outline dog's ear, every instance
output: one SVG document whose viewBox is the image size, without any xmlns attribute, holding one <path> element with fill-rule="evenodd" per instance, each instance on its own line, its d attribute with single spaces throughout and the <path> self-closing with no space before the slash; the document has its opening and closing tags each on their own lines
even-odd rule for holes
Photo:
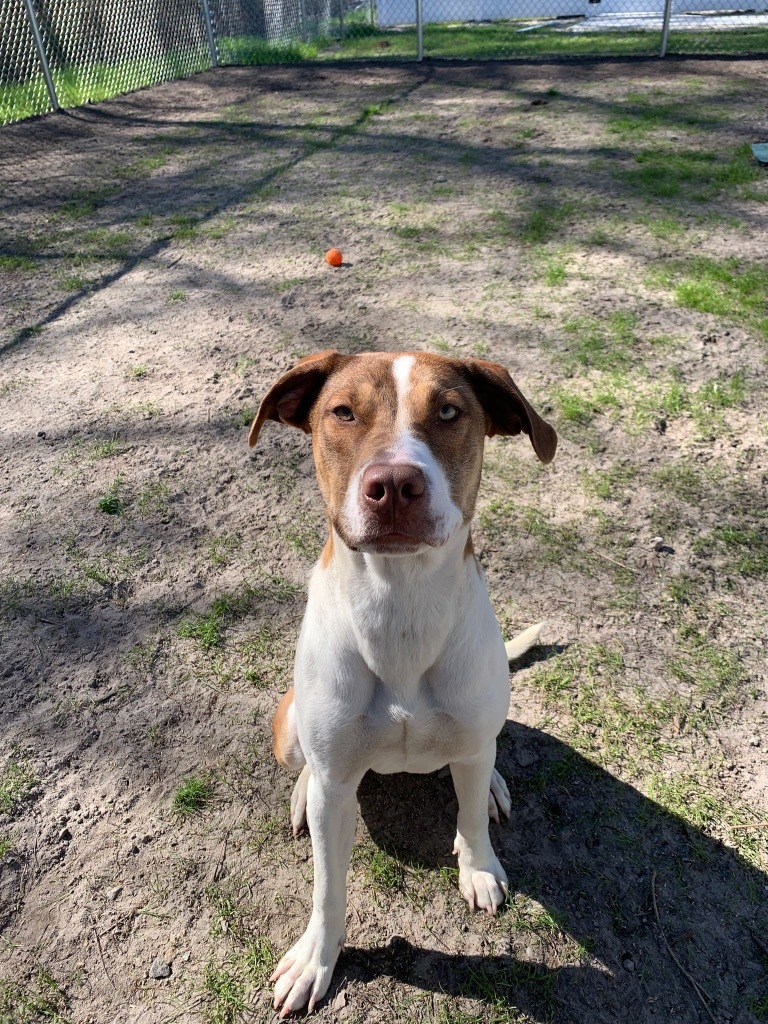
<svg viewBox="0 0 768 1024">
<path fill-rule="evenodd" d="M 507 371 L 500 365 L 482 360 L 465 360 L 464 365 L 474 391 L 486 414 L 487 422 L 487 435 L 514 435 L 523 431 L 528 435 L 537 457 L 544 463 L 550 463 L 554 457 L 557 445 L 557 435 L 553 427 L 542 418 L 530 405 Z"/>
<path fill-rule="evenodd" d="M 310 432 L 309 417 L 312 406 L 329 375 L 351 357 L 332 350 L 327 350 L 303 358 L 289 371 L 280 378 L 263 399 L 249 431 L 248 442 L 251 447 L 255 445 L 264 422 L 270 419 Z"/>
</svg>

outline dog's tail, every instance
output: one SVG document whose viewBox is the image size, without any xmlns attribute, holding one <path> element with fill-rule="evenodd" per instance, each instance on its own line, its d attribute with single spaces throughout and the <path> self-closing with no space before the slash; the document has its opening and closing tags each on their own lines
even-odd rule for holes
<svg viewBox="0 0 768 1024">
<path fill-rule="evenodd" d="M 506 654 L 509 662 L 517 660 L 538 642 L 540 634 L 544 624 L 545 623 L 541 622 L 526 629 L 513 639 L 505 643 Z"/>
</svg>

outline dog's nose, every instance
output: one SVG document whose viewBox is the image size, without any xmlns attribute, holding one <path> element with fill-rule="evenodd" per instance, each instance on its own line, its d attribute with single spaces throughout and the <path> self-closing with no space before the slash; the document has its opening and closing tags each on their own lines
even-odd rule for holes
<svg viewBox="0 0 768 1024">
<path fill-rule="evenodd" d="M 420 469 L 414 465 L 402 464 L 375 463 L 368 466 L 363 475 L 361 484 L 364 503 L 373 510 L 381 512 L 393 508 L 398 511 L 411 505 L 423 496 L 426 490 L 426 481 Z"/>
</svg>

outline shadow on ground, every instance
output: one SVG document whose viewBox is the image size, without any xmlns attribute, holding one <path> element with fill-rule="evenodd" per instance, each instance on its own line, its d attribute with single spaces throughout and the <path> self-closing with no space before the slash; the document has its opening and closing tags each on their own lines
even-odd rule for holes
<svg viewBox="0 0 768 1024">
<path fill-rule="evenodd" d="M 437 940 L 433 949 L 419 949 L 397 935 L 372 953 L 351 947 L 344 954 L 337 973 L 337 988 L 348 978 L 366 981 L 383 974 L 419 989 L 481 1001 L 490 1020 L 508 1019 L 501 1011 L 519 1011 L 538 1021 L 560 1020 L 581 1024 L 609 1021 L 644 1022 L 755 1021 L 765 998 L 765 962 L 768 955 L 768 877 L 725 846 L 589 761 L 549 734 L 508 720 L 499 740 L 498 767 L 509 781 L 513 802 L 512 820 L 492 829 L 492 839 L 509 876 L 512 900 L 493 935 L 487 956 L 445 954 L 440 949 L 441 920 L 429 922 Z M 358 791 L 362 815 L 376 845 L 407 863 L 432 867 L 451 864 L 456 805 L 448 774 L 377 776 L 369 773 Z M 570 942 L 577 954 L 563 966 L 562 947 Z M 548 966 L 556 949 L 561 949 L 559 963 Z M 703 1002 L 684 970 L 700 985 Z"/>
</svg>

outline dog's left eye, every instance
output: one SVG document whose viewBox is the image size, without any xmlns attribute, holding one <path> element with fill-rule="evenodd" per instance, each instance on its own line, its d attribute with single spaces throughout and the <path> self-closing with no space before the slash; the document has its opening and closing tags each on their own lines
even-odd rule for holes
<svg viewBox="0 0 768 1024">
<path fill-rule="evenodd" d="M 336 407 L 332 410 L 333 414 L 340 420 L 347 422 L 353 421 L 355 417 L 352 411 L 348 406 L 341 405 Z"/>
<path fill-rule="evenodd" d="M 439 419 L 445 422 L 456 419 L 460 415 L 460 411 L 456 406 L 449 404 L 445 404 L 440 409 L 438 413 Z"/>
</svg>

